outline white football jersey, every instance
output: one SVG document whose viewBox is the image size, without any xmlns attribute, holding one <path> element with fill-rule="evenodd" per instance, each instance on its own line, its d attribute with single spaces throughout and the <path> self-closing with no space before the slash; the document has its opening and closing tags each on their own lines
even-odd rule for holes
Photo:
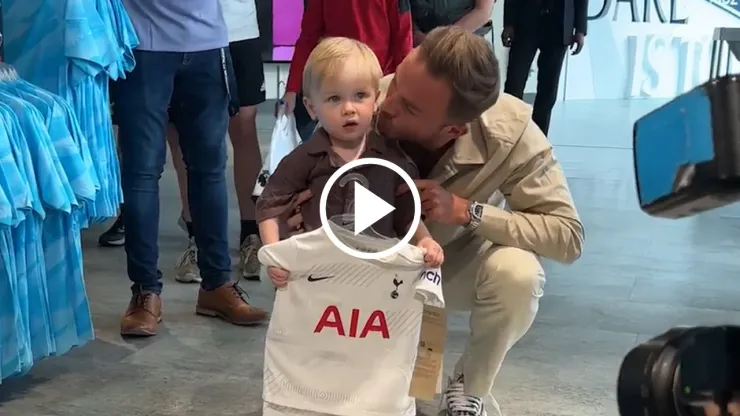
<svg viewBox="0 0 740 416">
<path fill-rule="evenodd" d="M 266 338 L 263 395 L 263 415 L 324 414 L 354 416 L 396 416 L 415 415 L 415 402 L 408 394 L 418 346 L 423 303 L 444 307 L 439 269 L 425 269 L 422 250 L 410 245 L 383 260 L 363 260 L 345 254 L 332 243 L 322 228 L 261 248 L 259 258 L 263 265 L 280 267 L 292 272 L 287 289 L 278 291 Z M 339 227 L 332 227 L 335 234 L 342 234 L 341 239 L 359 250 L 377 251 L 389 247 L 388 240 L 354 234 Z"/>
</svg>

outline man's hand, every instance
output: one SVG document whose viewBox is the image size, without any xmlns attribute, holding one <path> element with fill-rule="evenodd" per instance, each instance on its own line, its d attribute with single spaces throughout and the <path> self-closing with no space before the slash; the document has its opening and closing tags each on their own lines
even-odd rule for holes
<svg viewBox="0 0 740 416">
<path fill-rule="evenodd" d="M 504 27 L 503 32 L 502 30 L 501 38 L 503 46 L 508 48 L 511 47 L 513 39 L 514 33 L 514 31 L 512 27 Z"/>
<path fill-rule="evenodd" d="M 310 190 L 306 190 L 301 192 L 296 199 L 297 208 L 290 216 L 286 221 L 286 223 L 291 234 L 294 235 L 302 233 L 306 231 L 303 221 L 303 218 L 300 210 L 300 206 L 311 198 L 314 197 L 313 196 Z"/>
<path fill-rule="evenodd" d="M 296 105 L 297 95 L 295 92 L 286 92 L 280 101 L 284 107 L 284 114 L 289 115 L 293 113 Z"/>
<path fill-rule="evenodd" d="M 704 412 L 705 416 L 718 416 L 722 415 L 720 407 L 713 403 L 704 406 Z M 740 415 L 740 401 L 733 401 L 729 404 L 727 409 L 729 416 L 736 416 Z"/>
<path fill-rule="evenodd" d="M 468 201 L 444 189 L 437 181 L 431 180 L 415 180 L 414 182 L 420 194 L 422 213 L 425 219 L 448 224 L 453 224 L 463 226 L 469 223 L 470 219 L 468 212 Z M 396 195 L 401 195 L 410 191 L 406 184 L 402 184 L 397 191 Z"/>
<path fill-rule="evenodd" d="M 581 33 L 577 33 L 573 36 L 573 40 L 571 46 L 571 55 L 575 55 L 579 54 L 582 50 L 585 42 L 585 35 Z"/>
</svg>

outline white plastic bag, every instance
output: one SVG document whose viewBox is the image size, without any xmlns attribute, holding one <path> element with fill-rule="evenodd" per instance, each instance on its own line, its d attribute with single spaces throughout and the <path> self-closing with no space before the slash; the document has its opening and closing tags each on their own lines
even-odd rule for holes
<svg viewBox="0 0 740 416">
<path fill-rule="evenodd" d="M 301 144 L 301 139 L 297 130 L 295 118 L 293 115 L 285 115 L 281 108 L 272 133 L 270 145 L 267 155 L 263 164 L 263 168 L 258 177 L 253 192 L 253 196 L 260 196 L 270 176 L 278 166 L 279 162 L 299 145 Z"/>
</svg>

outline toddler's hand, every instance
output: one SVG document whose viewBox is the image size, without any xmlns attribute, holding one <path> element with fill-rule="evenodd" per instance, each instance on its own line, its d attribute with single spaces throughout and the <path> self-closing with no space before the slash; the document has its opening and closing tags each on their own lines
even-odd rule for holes
<svg viewBox="0 0 740 416">
<path fill-rule="evenodd" d="M 287 286 L 288 279 L 290 275 L 290 272 L 284 269 L 279 268 L 271 266 L 267 268 L 267 272 L 270 279 L 274 286 L 279 289 Z"/>
<path fill-rule="evenodd" d="M 444 259 L 444 253 L 442 248 L 435 240 L 430 237 L 426 237 L 417 242 L 417 246 L 425 251 L 424 259 L 425 263 L 429 266 L 435 267 L 439 267 L 443 263 Z"/>
</svg>

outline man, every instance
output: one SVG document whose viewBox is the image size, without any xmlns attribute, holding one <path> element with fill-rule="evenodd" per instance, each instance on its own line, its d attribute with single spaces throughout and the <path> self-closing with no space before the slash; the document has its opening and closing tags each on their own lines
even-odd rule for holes
<svg viewBox="0 0 740 416">
<path fill-rule="evenodd" d="M 532 119 L 544 133 L 548 133 L 552 108 L 556 102 L 560 76 L 567 47 L 571 46 L 573 55 L 579 54 L 584 45 L 587 28 L 587 18 L 588 0 L 506 0 L 504 6 L 504 29 L 501 36 L 503 45 L 510 48 L 505 87 L 505 92 L 521 99 L 535 54 L 539 49 L 537 81 L 537 88 Z"/>
<path fill-rule="evenodd" d="M 485 36 L 491 31 L 493 26 L 491 18 L 495 0 L 410 0 L 410 4 L 413 21 L 413 34 L 414 46 L 418 46 L 423 41 L 426 34 L 437 27 L 451 25 L 455 25 L 481 36 Z"/>
<path fill-rule="evenodd" d="M 471 311 L 471 334 L 465 351 L 446 387 L 443 404 L 448 415 L 459 416 L 501 415 L 500 411 L 491 394 L 493 383 L 507 352 L 527 331 L 535 318 L 545 279 L 539 256 L 566 263 L 574 262 L 581 254 L 584 234 L 564 176 L 547 139 L 531 120 L 531 108 L 523 102 L 506 94 L 499 96 L 500 80 L 498 62 L 486 40 L 458 27 L 450 26 L 432 30 L 421 45 L 401 63 L 392 79 L 387 78 L 387 94 L 379 112 L 378 130 L 386 136 L 403 140 L 402 144 L 419 168 L 421 179 L 416 182 L 421 196 L 423 213 L 433 237 L 443 245 L 446 259 L 442 269 L 444 297 L 448 307 Z M 300 217 L 296 216 L 288 222 L 300 229 Z M 500 208 L 505 201 L 509 210 Z"/>
<path fill-rule="evenodd" d="M 265 101 L 265 82 L 257 12 L 254 0 L 221 0 L 225 22 L 228 29 L 229 41 L 229 49 L 233 64 L 233 80 L 230 92 L 233 110 L 238 111 L 229 121 L 229 135 L 233 148 L 233 175 L 240 215 L 239 258 L 238 269 L 242 277 L 248 280 L 259 280 L 260 264 L 257 258 L 257 253 L 260 247 L 259 231 L 255 216 L 255 207 L 252 197 L 252 192 L 262 164 L 256 126 L 257 106 Z M 175 268 L 175 279 L 181 283 L 201 282 L 201 278 L 197 263 L 197 251 L 193 239 L 193 227 L 188 201 L 187 176 L 176 128 L 169 128 L 167 138 L 171 148 L 173 162 L 177 175 L 182 207 L 181 225 L 187 233 L 190 240 L 189 248 L 182 255 Z"/>
<path fill-rule="evenodd" d="M 167 124 L 167 110 L 173 97 L 172 106 L 177 112 L 175 119 L 188 174 L 188 190 L 195 240 L 199 250 L 198 262 L 203 280 L 198 295 L 196 312 L 202 315 L 220 317 L 234 324 L 245 325 L 263 322 L 268 314 L 247 304 L 244 291 L 231 281 L 231 265 L 227 237 L 228 212 L 225 174 L 226 156 L 225 139 L 228 122 L 227 53 L 228 37 L 218 0 L 124 0 L 124 5 L 139 36 L 140 46 L 134 51 L 136 66 L 126 78 L 115 84 L 113 99 L 119 126 L 119 143 L 122 154 L 123 217 L 126 228 L 127 271 L 132 284 L 132 297 L 121 323 L 121 335 L 150 336 L 156 334 L 158 323 L 162 320 L 161 273 L 158 269 L 159 181 L 165 162 L 165 135 Z"/>
</svg>

